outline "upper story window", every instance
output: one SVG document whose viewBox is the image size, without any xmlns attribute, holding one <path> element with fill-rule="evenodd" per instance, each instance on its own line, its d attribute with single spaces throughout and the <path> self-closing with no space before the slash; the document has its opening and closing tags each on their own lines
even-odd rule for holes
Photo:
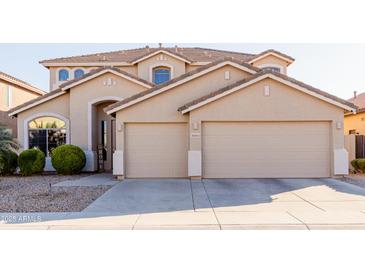
<svg viewBox="0 0 365 274">
<path fill-rule="evenodd" d="M 74 71 L 74 78 L 81 78 L 84 74 L 84 70 L 80 69 L 78 69 Z"/>
<path fill-rule="evenodd" d="M 157 67 L 153 69 L 153 82 L 156 84 L 160 84 L 170 80 L 171 78 L 171 72 L 170 68 L 166 67 Z"/>
<path fill-rule="evenodd" d="M 281 68 L 279 67 L 270 66 L 266 66 L 261 68 L 266 71 L 271 71 L 281 73 Z"/>
<path fill-rule="evenodd" d="M 69 78 L 69 74 L 68 70 L 64 69 L 61 69 L 58 73 L 58 77 L 59 81 L 67 81 Z"/>
</svg>

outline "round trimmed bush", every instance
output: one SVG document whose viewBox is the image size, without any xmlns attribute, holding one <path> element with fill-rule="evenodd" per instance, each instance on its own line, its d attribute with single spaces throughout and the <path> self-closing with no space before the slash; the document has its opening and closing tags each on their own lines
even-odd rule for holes
<svg viewBox="0 0 365 274">
<path fill-rule="evenodd" d="M 355 171 L 359 171 L 359 168 L 357 159 L 355 159 L 351 161 L 351 164 Z"/>
<path fill-rule="evenodd" d="M 41 150 L 34 148 L 23 151 L 19 156 L 18 159 L 18 163 L 20 170 L 20 174 L 24 176 L 29 176 L 33 174 L 41 173 L 43 171 L 45 164 L 45 155 Z"/>
<path fill-rule="evenodd" d="M 14 151 L 10 150 L 5 150 L 7 151 L 1 151 L 0 154 L 0 175 L 9 175 L 13 174 L 16 170 L 18 166 L 17 159 L 18 161 L 18 156 Z"/>
<path fill-rule="evenodd" d="M 51 155 L 52 165 L 56 170 L 58 174 L 62 174 L 67 175 L 80 173 L 84 167 L 86 163 L 86 158 L 85 154 L 83 150 L 77 146 L 66 144 L 68 145 L 62 145 L 58 147 L 53 150 Z"/>
<path fill-rule="evenodd" d="M 357 165 L 359 170 L 363 173 L 365 172 L 365 159 L 357 159 Z"/>
</svg>

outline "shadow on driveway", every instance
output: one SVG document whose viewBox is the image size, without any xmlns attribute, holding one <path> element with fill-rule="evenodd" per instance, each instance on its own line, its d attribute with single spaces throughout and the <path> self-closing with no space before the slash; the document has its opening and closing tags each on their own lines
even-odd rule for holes
<svg viewBox="0 0 365 274">
<path fill-rule="evenodd" d="M 181 212 L 199 212 L 221 210 L 221 211 L 234 209 L 244 211 L 246 206 L 251 206 L 281 202 L 286 203 L 309 203 L 315 207 L 315 202 L 358 201 L 365 201 L 365 189 L 333 179 L 208 179 L 200 181 L 192 181 L 185 179 L 128 179 L 114 186 L 81 212 L 75 213 L 39 213 L 42 221 L 63 220 L 97 217 L 104 217 L 136 215 L 156 213 Z M 2 218 L 6 215 L 17 215 L 15 214 L 1 214 Z M 20 219 L 16 223 L 25 223 Z"/>
</svg>

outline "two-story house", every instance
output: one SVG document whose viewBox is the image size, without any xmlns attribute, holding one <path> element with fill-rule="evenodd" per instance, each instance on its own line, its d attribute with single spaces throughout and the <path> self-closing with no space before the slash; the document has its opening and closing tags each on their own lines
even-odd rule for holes
<svg viewBox="0 0 365 274">
<path fill-rule="evenodd" d="M 20 105 L 28 101 L 36 98 L 45 94 L 45 92 L 25 82 L 5 73 L 0 71 L 0 124 L 4 125 L 10 129 L 15 137 L 17 133 L 17 125 L 15 117 L 11 118 L 8 116 L 7 111 L 12 108 Z"/>
<path fill-rule="evenodd" d="M 347 152 L 344 148 L 343 124 L 345 112 L 352 112 L 357 109 L 353 104 L 287 76 L 287 68 L 295 61 L 292 57 L 271 49 L 258 54 L 252 54 L 200 48 L 164 47 L 142 48 L 46 60 L 39 62 L 50 71 L 50 93 L 10 110 L 10 116 L 18 118 L 18 135 L 24 149 L 37 146 L 49 156 L 53 148 L 61 144 L 69 143 L 82 147 L 87 157 L 86 171 L 94 171 L 101 169 L 112 170 L 115 176 L 131 178 L 210 178 L 327 177 L 348 172 Z M 48 158 L 47 168 L 52 169 Z"/>
</svg>

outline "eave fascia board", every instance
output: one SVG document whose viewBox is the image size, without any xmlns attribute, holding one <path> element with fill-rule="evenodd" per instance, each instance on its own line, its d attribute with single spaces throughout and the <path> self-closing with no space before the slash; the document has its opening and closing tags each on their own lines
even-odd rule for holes
<svg viewBox="0 0 365 274">
<path fill-rule="evenodd" d="M 248 61 L 251 65 L 252 64 L 257 61 L 271 55 L 276 57 L 285 61 L 289 64 L 292 64 L 294 61 L 279 54 L 272 52 L 268 52 L 264 54 Z"/>
<path fill-rule="evenodd" d="M 69 62 L 65 63 L 49 62 L 40 62 L 40 64 L 47 68 L 50 67 L 94 67 L 113 66 L 133 66 L 133 64 L 126 62 Z"/>
</svg>

